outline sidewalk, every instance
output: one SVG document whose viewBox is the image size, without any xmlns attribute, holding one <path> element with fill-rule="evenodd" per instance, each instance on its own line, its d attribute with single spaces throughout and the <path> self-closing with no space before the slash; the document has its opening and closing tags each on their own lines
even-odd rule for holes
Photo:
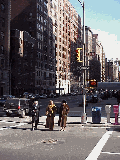
<svg viewBox="0 0 120 160">
<path fill-rule="evenodd" d="M 92 117 L 87 117 L 87 120 L 85 124 L 81 124 L 81 117 L 67 117 L 67 125 L 71 126 L 72 125 L 77 125 L 81 127 L 83 126 L 86 127 L 104 127 L 108 128 L 106 127 L 116 128 L 120 128 L 120 124 L 118 125 L 114 125 L 115 121 L 115 118 L 110 118 L 110 122 L 112 123 L 107 123 L 107 118 L 105 117 L 101 117 L 101 122 L 98 124 L 96 124 L 92 123 Z M 42 116 L 39 118 L 39 122 L 43 122 L 45 126 L 46 120 L 46 116 Z M 56 115 L 54 119 L 55 126 L 56 125 L 58 125 L 58 122 L 59 116 Z M 119 121 L 120 123 L 120 120 Z"/>
</svg>

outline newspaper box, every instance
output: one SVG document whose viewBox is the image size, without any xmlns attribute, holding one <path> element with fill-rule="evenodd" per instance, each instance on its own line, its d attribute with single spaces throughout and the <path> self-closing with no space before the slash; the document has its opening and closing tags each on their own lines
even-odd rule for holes
<svg viewBox="0 0 120 160">
<path fill-rule="evenodd" d="M 119 113 L 119 105 L 113 105 L 114 113 Z"/>
<path fill-rule="evenodd" d="M 119 105 L 113 105 L 113 109 L 115 114 L 115 124 L 114 122 L 115 125 L 119 124 L 118 121 L 118 117 L 119 109 Z"/>
</svg>

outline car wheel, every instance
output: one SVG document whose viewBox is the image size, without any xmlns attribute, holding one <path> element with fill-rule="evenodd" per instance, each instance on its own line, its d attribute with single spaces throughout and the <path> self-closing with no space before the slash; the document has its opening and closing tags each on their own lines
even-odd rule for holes
<svg viewBox="0 0 120 160">
<path fill-rule="evenodd" d="M 23 119 L 25 116 L 25 110 L 23 110 L 21 116 Z"/>
<path fill-rule="evenodd" d="M 9 117 L 11 114 L 7 112 L 6 111 L 6 115 Z"/>
</svg>

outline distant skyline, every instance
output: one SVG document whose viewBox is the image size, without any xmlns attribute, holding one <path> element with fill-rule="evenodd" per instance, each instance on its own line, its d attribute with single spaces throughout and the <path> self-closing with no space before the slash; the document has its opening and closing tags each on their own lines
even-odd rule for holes
<svg viewBox="0 0 120 160">
<path fill-rule="evenodd" d="M 107 60 L 112 58 L 115 60 L 117 57 L 120 61 L 120 0 L 84 0 L 85 6 L 85 26 L 89 26 L 94 34 L 98 34 L 98 40 L 102 43 Z M 78 1 L 79 0 L 69 0 L 70 2 L 76 10 L 82 19 L 83 21 L 83 11 L 82 7 Z M 83 2 L 82 0 L 81 2 Z"/>
</svg>

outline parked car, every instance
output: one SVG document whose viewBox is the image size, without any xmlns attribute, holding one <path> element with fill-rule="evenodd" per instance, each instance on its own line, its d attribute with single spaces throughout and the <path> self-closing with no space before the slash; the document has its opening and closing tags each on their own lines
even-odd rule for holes
<svg viewBox="0 0 120 160">
<path fill-rule="evenodd" d="M 70 94 L 73 96 L 75 96 L 78 95 L 74 92 Z"/>
<path fill-rule="evenodd" d="M 41 95 L 40 96 L 41 99 L 46 99 L 47 97 L 47 95 L 45 94 L 43 94 Z"/>
<path fill-rule="evenodd" d="M 92 103 L 97 103 L 98 101 L 98 96 L 96 94 L 92 96 Z"/>
<path fill-rule="evenodd" d="M 14 98 L 10 99 L 7 99 L 4 105 L 4 111 L 5 111 L 7 116 L 10 116 L 11 114 L 15 114 L 20 116 L 23 117 L 27 114 L 29 113 L 29 103 L 30 99 L 22 98 Z"/>
<path fill-rule="evenodd" d="M 92 96 L 91 94 L 86 94 L 86 99 L 87 103 L 91 103 L 93 101 Z"/>
<path fill-rule="evenodd" d="M 33 93 L 29 93 L 28 95 L 28 99 L 35 99 L 35 95 Z"/>
<path fill-rule="evenodd" d="M 39 94 L 35 94 L 35 100 L 39 100 L 40 99 L 40 95 Z"/>
<path fill-rule="evenodd" d="M 5 103 L 7 99 L 6 97 L 0 97 L 0 106 L 4 106 Z"/>
<path fill-rule="evenodd" d="M 59 97 L 61 95 L 58 93 L 56 93 L 56 97 Z"/>
</svg>

